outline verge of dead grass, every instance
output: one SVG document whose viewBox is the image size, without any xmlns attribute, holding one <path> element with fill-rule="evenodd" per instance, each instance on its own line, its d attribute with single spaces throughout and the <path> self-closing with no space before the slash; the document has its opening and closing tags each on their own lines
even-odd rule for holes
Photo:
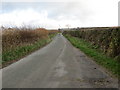
<svg viewBox="0 0 120 90">
<path fill-rule="evenodd" d="M 17 29 L 7 29 L 2 31 L 2 67 L 6 66 L 25 56 L 38 49 L 44 46 L 50 42 L 52 38 L 53 37 L 54 37 L 57 32 L 58 31 L 51 32 L 53 31 L 49 31 L 43 28 L 39 28 L 34 30 L 26 29 L 23 30 L 19 29 L 15 28 Z"/>
</svg>

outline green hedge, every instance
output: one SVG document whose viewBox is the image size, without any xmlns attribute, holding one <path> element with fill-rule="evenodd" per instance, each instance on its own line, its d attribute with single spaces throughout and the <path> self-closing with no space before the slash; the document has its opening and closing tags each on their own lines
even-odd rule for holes
<svg viewBox="0 0 120 90">
<path fill-rule="evenodd" d="M 116 59 L 116 60 L 120 60 L 120 27 L 115 27 L 111 28 L 112 27 L 108 28 L 93 28 L 91 31 L 91 27 L 89 31 L 88 27 L 86 30 L 84 27 L 84 30 L 82 29 L 74 31 L 64 31 L 63 34 L 68 34 L 75 37 L 81 38 L 91 43 L 94 47 L 95 48 L 100 50 L 107 55 Z"/>
<path fill-rule="evenodd" d="M 119 72 L 120 70 L 119 65 L 120 67 L 120 63 L 118 63 L 118 61 L 113 59 L 113 58 L 110 57 L 105 55 L 101 52 L 100 52 L 95 49 L 93 49 L 93 45 L 92 45 L 88 42 L 85 41 L 85 40 L 75 37 L 68 35 L 64 35 L 72 44 L 73 45 L 77 48 L 78 48 L 82 51 L 88 56 L 89 56 L 100 65 L 104 67 L 109 71 L 115 75 L 116 77 L 120 78 L 120 72 Z"/>
</svg>

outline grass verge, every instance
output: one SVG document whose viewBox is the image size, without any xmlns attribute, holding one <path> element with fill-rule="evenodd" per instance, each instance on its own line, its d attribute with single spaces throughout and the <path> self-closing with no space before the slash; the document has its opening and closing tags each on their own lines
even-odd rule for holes
<svg viewBox="0 0 120 90">
<path fill-rule="evenodd" d="M 64 35 L 74 46 L 78 48 L 82 51 L 87 55 L 89 56 L 94 60 L 100 65 L 101 65 L 107 69 L 111 72 L 112 72 L 112 74 L 119 78 L 120 78 L 120 72 L 118 71 L 120 71 L 118 67 L 119 65 L 120 67 L 120 63 L 112 58 L 109 57 L 105 55 L 101 52 L 100 52 L 97 50 L 92 48 L 93 46 L 89 43 L 82 39 L 68 35 Z"/>
<path fill-rule="evenodd" d="M 52 34 L 48 36 L 50 37 L 48 38 L 41 39 L 36 42 L 32 44 L 18 47 L 12 50 L 7 51 L 2 53 L 2 68 L 8 66 L 8 65 L 13 63 L 14 62 L 15 62 L 21 58 L 35 51 L 36 50 L 37 50 L 42 47 L 51 42 L 53 37 L 55 37 L 56 34 Z"/>
</svg>

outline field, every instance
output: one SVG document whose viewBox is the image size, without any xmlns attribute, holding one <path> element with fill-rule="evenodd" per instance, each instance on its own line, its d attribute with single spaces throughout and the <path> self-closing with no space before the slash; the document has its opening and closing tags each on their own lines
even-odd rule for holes
<svg viewBox="0 0 120 90">
<path fill-rule="evenodd" d="M 55 30 L 50 30 L 50 31 L 43 28 L 34 29 L 22 28 L 23 29 L 15 28 L 10 28 L 2 30 L 2 61 L 3 67 L 16 61 L 17 60 L 18 60 L 26 55 L 27 55 L 41 47 L 42 47 L 51 41 L 52 37 L 54 37 L 54 35 L 59 31 Z"/>
</svg>

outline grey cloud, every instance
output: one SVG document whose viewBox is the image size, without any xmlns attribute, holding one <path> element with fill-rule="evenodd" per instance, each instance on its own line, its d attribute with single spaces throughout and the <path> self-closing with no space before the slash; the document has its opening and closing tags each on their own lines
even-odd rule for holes
<svg viewBox="0 0 120 90">
<path fill-rule="evenodd" d="M 55 4 L 51 7 L 53 8 L 47 9 L 51 11 L 50 14 L 49 12 L 50 17 L 57 19 L 58 19 L 58 17 L 62 15 L 66 17 L 68 19 L 73 17 L 77 17 L 75 18 L 82 20 L 80 21 L 85 21 L 88 19 L 86 18 L 90 18 L 88 17 L 92 15 L 92 11 L 91 11 L 86 7 L 88 6 L 83 6 L 85 5 L 81 2 L 82 3 L 78 2 L 62 2 L 58 3 L 59 2 L 55 3 L 52 4 Z"/>
<path fill-rule="evenodd" d="M 48 17 L 54 19 L 58 19 L 58 17 L 62 15 L 67 19 L 73 19 L 71 18 L 75 19 L 76 18 L 82 21 L 86 21 L 92 13 L 83 2 L 84 1 L 78 1 L 80 2 L 75 1 L 77 2 L 4 2 L 3 5 L 3 11 L 5 12 L 9 12 L 14 10 L 16 9 L 20 10 L 18 9 L 26 9 L 31 8 L 39 12 L 42 10 L 46 10 L 48 13 Z"/>
</svg>

